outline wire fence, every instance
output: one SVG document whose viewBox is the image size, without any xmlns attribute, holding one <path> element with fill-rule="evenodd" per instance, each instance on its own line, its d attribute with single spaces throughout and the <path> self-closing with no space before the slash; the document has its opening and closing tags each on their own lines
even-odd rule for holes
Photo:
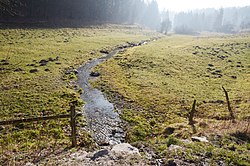
<svg viewBox="0 0 250 166">
<path fill-rule="evenodd" d="M 12 166 L 17 165 L 22 165 L 31 160 L 35 163 L 52 154 L 58 153 L 71 146 L 75 147 L 77 143 L 76 137 L 76 117 L 82 114 L 76 114 L 76 102 L 72 102 L 71 105 L 69 114 L 50 116 L 32 117 L 34 118 L 17 119 L 4 121 L 0 121 L 0 165 Z"/>
</svg>

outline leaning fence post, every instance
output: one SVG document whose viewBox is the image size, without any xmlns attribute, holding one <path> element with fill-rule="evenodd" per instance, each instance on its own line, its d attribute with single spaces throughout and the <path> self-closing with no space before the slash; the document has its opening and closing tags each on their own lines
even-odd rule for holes
<svg viewBox="0 0 250 166">
<path fill-rule="evenodd" d="M 235 121 L 235 117 L 231 107 L 229 98 L 228 93 L 224 87 L 222 85 L 222 88 L 224 91 L 226 98 L 227 102 L 228 110 L 229 111 L 231 120 L 233 120 L 233 123 Z"/>
<path fill-rule="evenodd" d="M 194 119 L 193 121 L 194 114 L 196 110 L 195 111 L 196 101 L 195 99 L 193 103 L 192 109 L 189 113 L 188 118 L 189 121 L 189 125 L 193 125 L 194 123 Z"/>
<path fill-rule="evenodd" d="M 75 102 L 71 102 L 70 107 L 71 105 L 70 110 L 71 126 L 71 135 L 72 143 L 72 147 L 76 147 L 77 146 L 76 133 L 76 112 L 75 108 L 77 103 L 77 101 L 73 101 Z"/>
</svg>

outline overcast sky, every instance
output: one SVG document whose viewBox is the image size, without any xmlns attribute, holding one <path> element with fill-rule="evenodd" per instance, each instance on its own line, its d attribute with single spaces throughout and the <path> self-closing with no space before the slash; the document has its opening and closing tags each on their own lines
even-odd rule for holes
<svg viewBox="0 0 250 166">
<path fill-rule="evenodd" d="M 179 12 L 180 11 L 185 11 L 193 9 L 210 8 L 230 7 L 237 6 L 235 7 L 246 6 L 250 6 L 250 0 L 157 0 L 160 8 L 161 10 L 164 8 L 167 10 L 175 11 Z"/>
</svg>

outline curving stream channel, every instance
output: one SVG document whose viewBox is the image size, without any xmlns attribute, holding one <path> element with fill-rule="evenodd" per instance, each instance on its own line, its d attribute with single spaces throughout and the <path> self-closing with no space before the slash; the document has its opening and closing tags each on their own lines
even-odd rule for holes
<svg viewBox="0 0 250 166">
<path fill-rule="evenodd" d="M 88 128 L 97 144 L 101 146 L 107 146 L 111 144 L 117 144 L 121 143 L 125 141 L 125 135 L 122 126 L 122 122 L 120 118 L 118 113 L 115 112 L 113 104 L 109 102 L 100 90 L 91 87 L 89 81 L 92 77 L 91 75 L 91 71 L 94 67 L 103 62 L 109 59 L 121 50 L 127 48 L 144 45 L 151 40 L 146 40 L 138 43 L 129 43 L 125 45 L 118 47 L 108 54 L 105 54 L 101 57 L 93 60 L 87 63 L 83 66 L 78 69 L 78 83 L 80 87 L 85 91 L 81 96 L 81 97 L 86 103 L 83 109 L 84 114 L 87 121 Z"/>
</svg>

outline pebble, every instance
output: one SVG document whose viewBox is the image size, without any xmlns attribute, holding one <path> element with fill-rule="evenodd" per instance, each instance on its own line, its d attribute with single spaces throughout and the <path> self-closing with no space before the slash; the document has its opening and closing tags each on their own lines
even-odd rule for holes
<svg viewBox="0 0 250 166">
<path fill-rule="evenodd" d="M 91 159 L 92 160 L 96 160 L 98 158 L 103 157 L 109 154 L 109 151 L 107 149 L 103 149 L 95 153 Z"/>
<path fill-rule="evenodd" d="M 123 143 L 121 144 L 116 145 L 112 148 L 111 152 L 118 153 L 133 154 L 135 154 L 140 155 L 139 150 L 136 148 L 127 143 Z"/>
<path fill-rule="evenodd" d="M 169 147 L 169 150 L 172 151 L 180 149 L 184 149 L 182 147 L 177 145 L 172 145 L 172 143 Z"/>
<path fill-rule="evenodd" d="M 206 137 L 201 137 L 193 136 L 192 139 L 192 141 L 199 142 L 209 142 Z"/>
</svg>

